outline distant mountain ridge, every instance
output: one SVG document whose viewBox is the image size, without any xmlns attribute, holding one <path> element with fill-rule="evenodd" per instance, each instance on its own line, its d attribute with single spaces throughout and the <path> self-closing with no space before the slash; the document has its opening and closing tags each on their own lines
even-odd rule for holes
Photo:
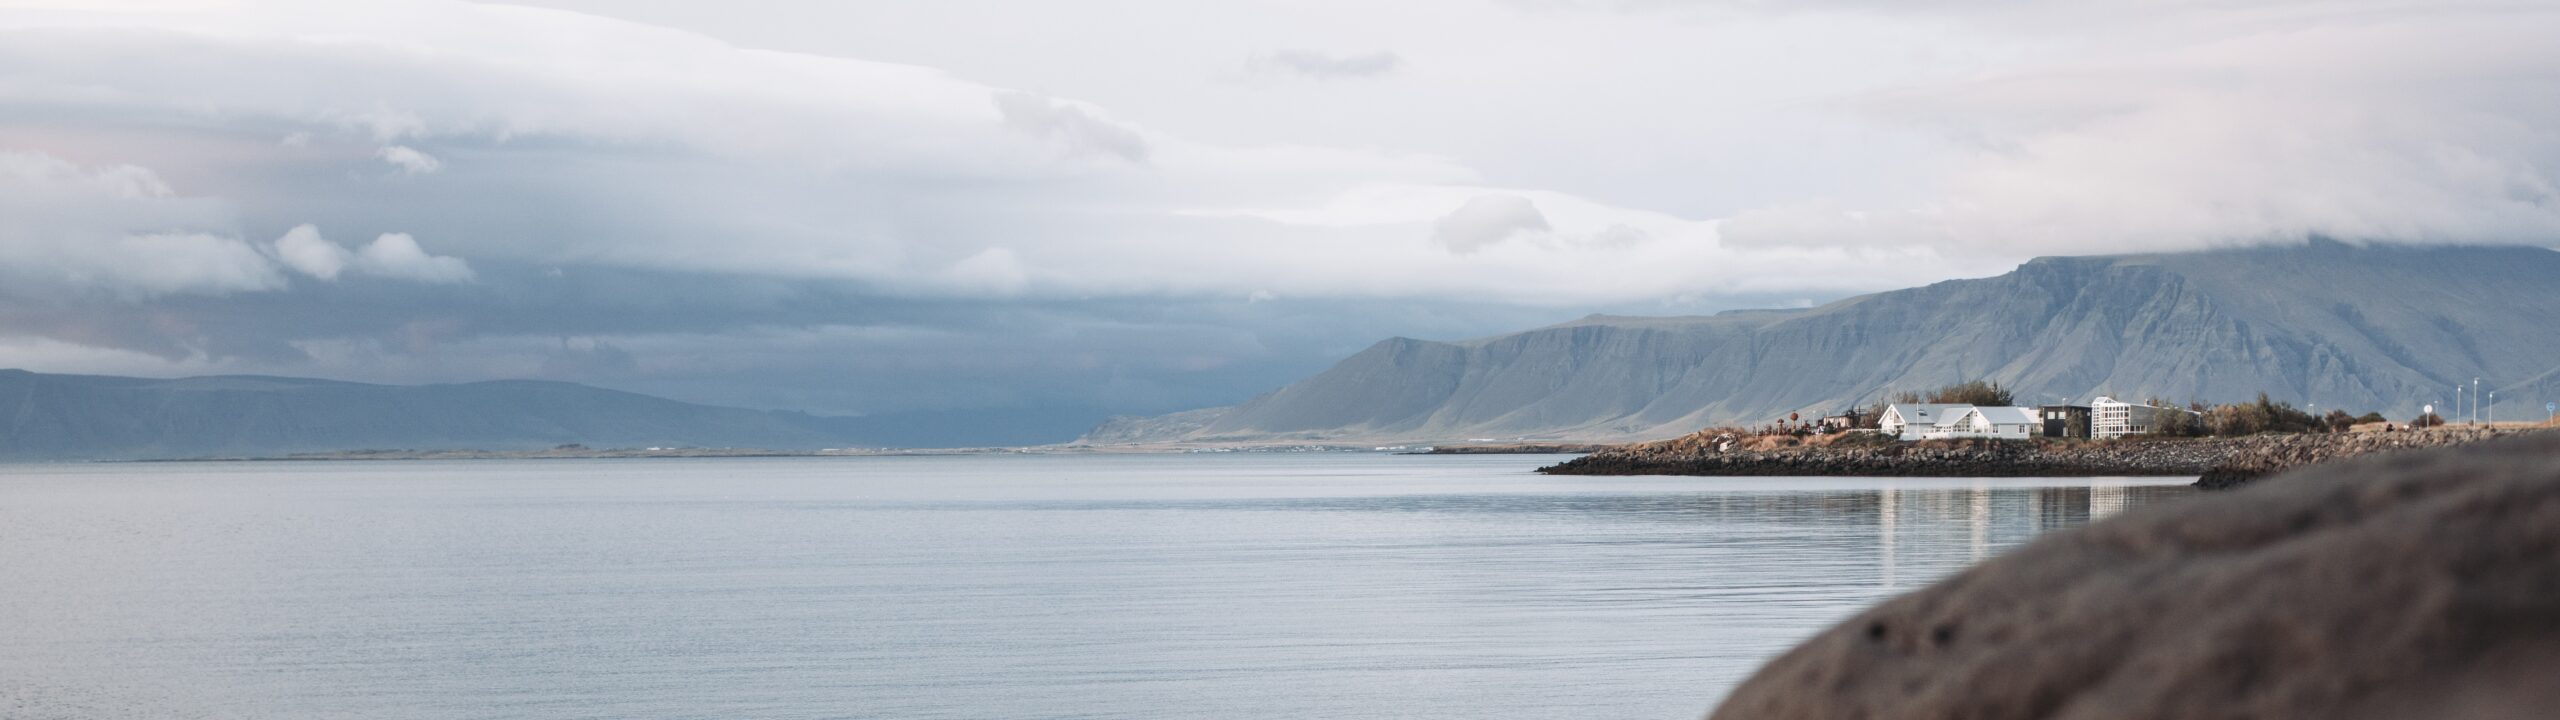
<svg viewBox="0 0 2560 720">
<path fill-rule="evenodd" d="M 0 369 L 0 460 L 131 459 L 277 455 L 367 449 L 446 449 L 525 450 L 575 443 L 597 448 L 680 447 L 803 449 L 855 446 L 915 446 L 924 435 L 948 430 L 934 425 L 967 420 L 965 412 L 944 416 L 836 417 L 702 405 L 570 383 L 522 380 L 440 385 L 401 386 L 265 376 L 217 376 L 170 379 L 51 374 Z M 1065 433 L 1030 442 L 1053 441 Z"/>
<path fill-rule="evenodd" d="M 2095 394 L 2230 402 L 2265 392 L 2283 401 L 2407 417 L 2427 402 L 2450 402 L 2456 382 L 2497 389 L 2502 418 L 2542 417 L 2543 402 L 2560 399 L 2560 252 L 2530 247 L 2359 246 L 2318 239 L 2307 244 L 2170 254 L 2038 258 L 2003 275 L 1858 296 L 1811 309 L 1660 318 L 1598 316 L 1508 335 L 1458 342 L 1389 338 L 1315 376 L 1230 408 L 1195 411 L 1160 434 L 1132 432 L 1150 424 L 1124 418 L 1094 441 L 1442 441 L 1467 438 L 1622 439 L 1674 436 L 1713 424 L 1763 423 L 1790 413 L 1817 414 L 1965 379 L 1992 379 L 2016 390 L 2022 403 L 2085 399 Z"/>
</svg>

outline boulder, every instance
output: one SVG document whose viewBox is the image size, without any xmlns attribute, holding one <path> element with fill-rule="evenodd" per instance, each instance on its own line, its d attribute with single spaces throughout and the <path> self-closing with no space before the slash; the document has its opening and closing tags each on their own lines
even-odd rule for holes
<svg viewBox="0 0 2560 720">
<path fill-rule="evenodd" d="M 2296 470 L 2232 490 L 2139 510 L 2079 529 L 2057 532 L 1923 589 L 1881 604 L 1807 641 L 1764 666 L 1711 714 L 1715 720 L 1946 718 L 1970 719 L 2397 718 L 2499 719 L 2560 717 L 2560 437 L 2545 433 L 2442 449 L 2389 453 Z"/>
</svg>

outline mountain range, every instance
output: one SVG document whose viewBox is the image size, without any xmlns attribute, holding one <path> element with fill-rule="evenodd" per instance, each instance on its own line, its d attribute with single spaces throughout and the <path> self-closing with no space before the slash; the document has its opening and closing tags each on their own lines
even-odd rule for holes
<svg viewBox="0 0 2560 720">
<path fill-rule="evenodd" d="M 1091 444 L 1209 441 L 1429 442 L 1472 439 L 1609 440 L 1675 436 L 1709 425 L 1766 423 L 1792 414 L 1818 415 L 1963 380 L 1990 379 L 2016 391 L 2021 403 L 2084 401 L 2095 395 L 2223 402 L 2267 395 L 2296 404 L 2409 417 L 2423 405 L 2452 403 L 2456 385 L 2495 389 L 2501 417 L 2541 418 L 2545 402 L 2560 400 L 2560 252 L 2534 247 L 2431 247 L 2351 244 L 2316 239 L 2307 243 L 2166 254 L 2037 258 L 2006 274 L 1859 296 L 1808 309 L 1739 311 L 1692 317 L 1598 316 L 1496 337 L 1454 342 L 1396 338 L 1383 341 L 1312 377 L 1235 405 L 1155 418 L 1116 418 L 1086 434 Z"/>
<path fill-rule="evenodd" d="M 597 448 L 674 447 L 794 449 L 932 446 L 945 437 L 970 437 L 1004 445 L 1050 442 L 1076 432 L 1059 421 L 1091 423 L 1081 409 L 1052 418 L 1029 416 L 1017 410 L 836 417 L 702 405 L 564 382 L 512 381 L 403 386 L 264 376 L 220 376 L 168 379 L 34 373 L 0 369 L 0 460 L 125 459 L 256 456 L 369 449 L 534 450 L 575 443 Z M 1018 437 L 998 431 L 963 432 L 964 428 L 993 426 L 998 413 Z"/>
</svg>

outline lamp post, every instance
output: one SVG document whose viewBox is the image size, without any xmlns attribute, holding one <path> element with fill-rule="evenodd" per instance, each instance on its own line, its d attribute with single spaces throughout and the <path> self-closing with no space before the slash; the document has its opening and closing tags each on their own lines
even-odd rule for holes
<svg viewBox="0 0 2560 720">
<path fill-rule="evenodd" d="M 2474 425 L 2478 425 L 2480 404 L 2479 378 L 2475 377 L 2472 383 L 2473 394 L 2472 395 L 2472 409 L 2471 420 Z"/>
<path fill-rule="evenodd" d="M 2488 402 L 2485 415 L 2488 426 L 2494 427 L 2495 391 L 2491 389 L 2488 393 Z"/>
<path fill-rule="evenodd" d="M 2454 388 L 2454 394 L 2457 400 L 2451 405 L 2449 414 L 2456 418 L 2460 418 L 2464 416 L 2462 403 L 2463 393 L 2463 387 L 2458 383 Z"/>
</svg>

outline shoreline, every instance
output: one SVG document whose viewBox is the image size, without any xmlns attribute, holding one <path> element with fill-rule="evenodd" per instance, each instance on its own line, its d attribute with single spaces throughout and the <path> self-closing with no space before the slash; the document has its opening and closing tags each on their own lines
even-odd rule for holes
<svg viewBox="0 0 2560 720">
<path fill-rule="evenodd" d="M 2416 448 L 2444 447 L 2536 433 L 2525 429 L 2462 428 L 2396 432 L 2354 432 L 2247 436 L 2232 438 L 2129 438 L 2095 441 L 2006 440 L 1970 438 L 1881 443 L 1802 445 L 1747 450 L 1701 437 L 1615 447 L 1537 470 L 1548 475 L 2007 477 L 2194 476 L 2198 487 L 2219 490 L 2297 467 L 2366 454 Z"/>
</svg>

